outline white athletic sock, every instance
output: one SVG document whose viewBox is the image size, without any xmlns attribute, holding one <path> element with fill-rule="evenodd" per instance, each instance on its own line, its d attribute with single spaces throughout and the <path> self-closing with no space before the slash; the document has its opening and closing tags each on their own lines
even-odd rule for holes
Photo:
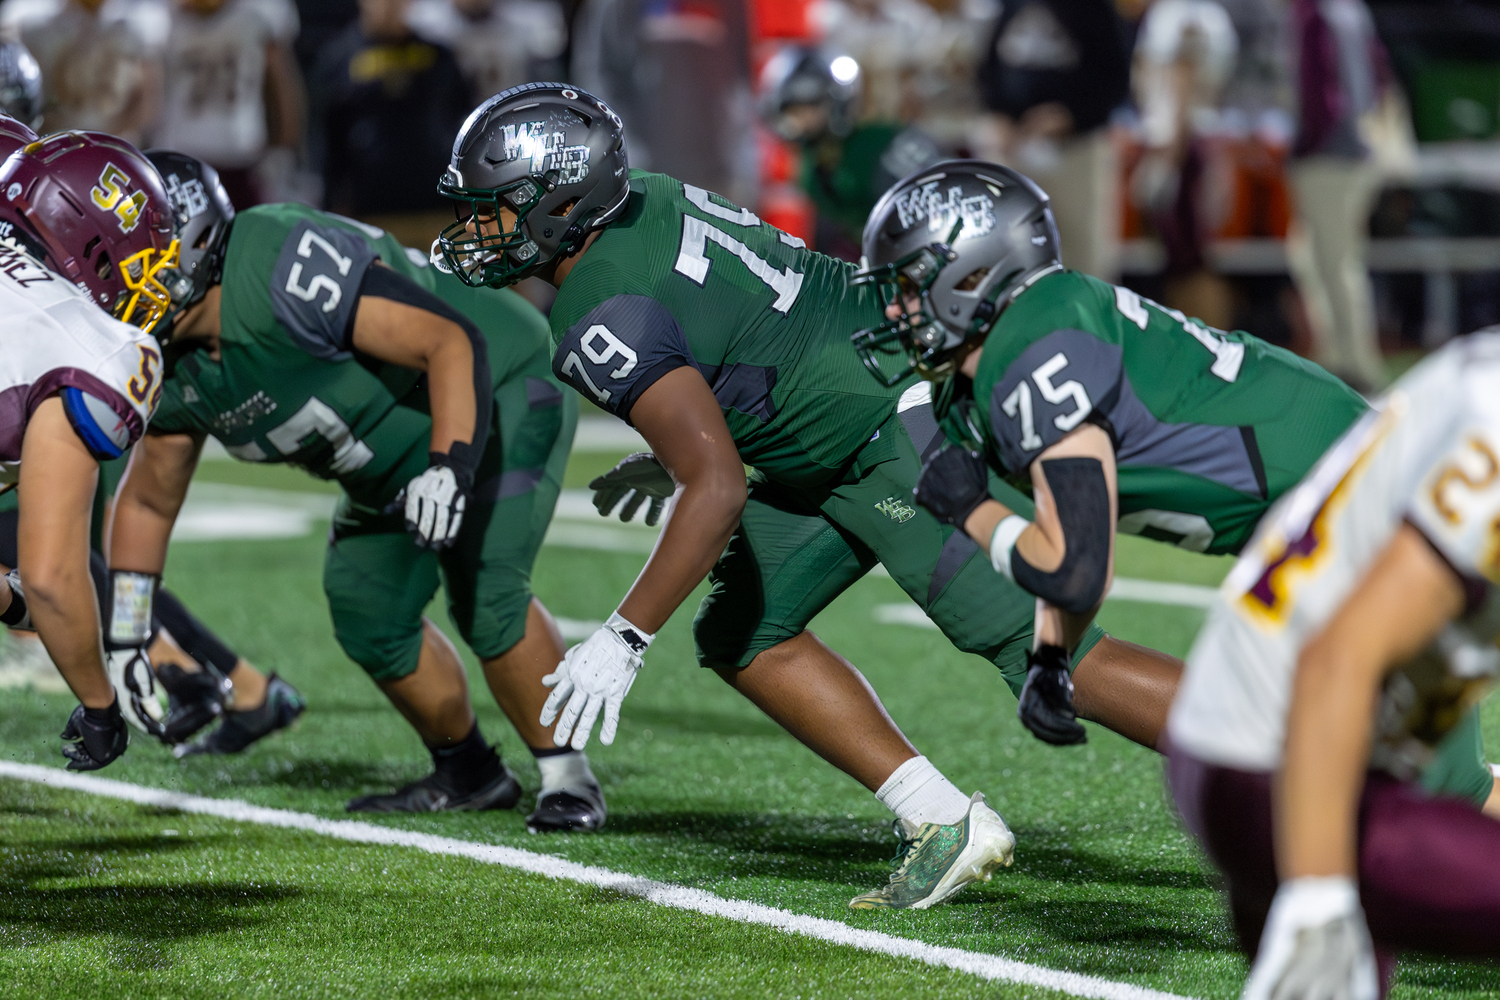
<svg viewBox="0 0 1500 1000">
<path fill-rule="evenodd" d="M 543 783 L 539 794 L 544 795 L 557 791 L 568 791 L 576 793 L 590 785 L 597 787 L 598 783 L 591 771 L 586 754 L 580 750 L 566 753 L 536 758 Z"/>
<path fill-rule="evenodd" d="M 876 793 L 878 799 L 902 821 L 915 826 L 925 823 L 949 825 L 959 822 L 968 812 L 971 801 L 931 764 L 926 756 L 919 756 L 907 761 L 897 768 Z"/>
</svg>

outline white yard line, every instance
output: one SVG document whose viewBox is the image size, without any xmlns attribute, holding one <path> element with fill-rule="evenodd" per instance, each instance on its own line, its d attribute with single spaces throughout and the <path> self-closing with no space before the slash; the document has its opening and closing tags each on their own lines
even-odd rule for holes
<svg viewBox="0 0 1500 1000">
<path fill-rule="evenodd" d="M 1116 578 L 1107 599 L 1205 609 L 1210 606 L 1217 591 L 1213 587 L 1129 578 Z M 872 619 L 878 623 L 910 626 L 934 629 L 939 628 L 917 605 L 904 603 L 876 604 L 872 610 Z"/>
<path fill-rule="evenodd" d="M 233 821 L 310 832 L 360 844 L 412 848 L 433 854 L 459 857 L 536 874 L 610 889 L 673 908 L 771 928 L 861 950 L 958 970 L 983 978 L 1054 990 L 1075 996 L 1102 1000 L 1186 1000 L 1176 995 L 1125 983 L 1023 963 L 988 954 L 938 946 L 750 902 L 719 897 L 705 891 L 666 883 L 511 847 L 483 844 L 349 820 L 330 820 L 309 814 L 258 806 L 235 800 L 208 798 L 63 771 L 55 768 L 0 761 L 0 776 L 164 809 L 213 816 Z"/>
</svg>

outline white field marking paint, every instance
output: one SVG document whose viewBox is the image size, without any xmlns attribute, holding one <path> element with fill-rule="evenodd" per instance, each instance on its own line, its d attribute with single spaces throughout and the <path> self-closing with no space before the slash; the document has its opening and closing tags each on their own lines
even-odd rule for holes
<svg viewBox="0 0 1500 1000">
<path fill-rule="evenodd" d="M 1108 596 L 1112 600 L 1120 600 L 1205 609 L 1211 605 L 1217 589 L 1198 585 L 1169 583 L 1128 578 L 1116 578 Z M 937 625 L 915 604 L 877 604 L 872 611 L 873 620 L 881 624 L 894 624 L 936 629 Z"/>
<path fill-rule="evenodd" d="M 965 972 L 981 978 L 1049 989 L 1093 1000 L 1188 1000 L 1177 995 L 1125 983 L 1033 965 L 987 954 L 937 946 L 750 902 L 719 897 L 705 891 L 661 882 L 506 846 L 482 844 L 355 821 L 325 819 L 314 815 L 252 805 L 243 801 L 207 798 L 69 772 L 62 769 L 0 761 L 0 776 L 120 800 L 150 807 L 218 817 L 232 821 L 310 832 L 353 843 L 412 848 L 433 854 L 460 857 L 553 878 L 606 888 L 675 909 L 769 927 L 834 944 Z"/>
</svg>

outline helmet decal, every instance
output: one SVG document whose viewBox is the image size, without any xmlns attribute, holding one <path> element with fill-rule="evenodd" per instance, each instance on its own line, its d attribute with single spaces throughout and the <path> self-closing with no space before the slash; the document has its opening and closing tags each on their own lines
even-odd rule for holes
<svg viewBox="0 0 1500 1000">
<path fill-rule="evenodd" d="M 90 196 L 95 205 L 106 211 L 112 210 L 116 217 L 121 232 L 127 234 L 133 231 L 140 222 L 141 213 L 148 200 L 145 191 L 140 191 L 127 195 L 125 188 L 133 183 L 131 178 L 112 162 L 108 162 L 101 173 L 97 185 L 91 189 Z"/>
<path fill-rule="evenodd" d="M 895 199 L 894 206 L 902 228 L 908 230 L 925 220 L 928 230 L 946 242 L 961 219 L 963 228 L 952 239 L 981 237 L 990 233 L 995 228 L 994 200 L 983 193 L 964 197 L 961 186 L 955 185 L 948 188 L 945 195 L 939 193 L 940 178 L 919 185 Z"/>
<path fill-rule="evenodd" d="M 209 208 L 209 196 L 200 179 L 192 177 L 183 180 L 176 172 L 164 174 L 168 197 L 180 226 Z"/>
<path fill-rule="evenodd" d="M 530 159 L 530 173 L 542 174 L 552 169 L 558 172 L 558 183 L 575 183 L 583 181 L 587 177 L 590 152 L 588 145 L 567 146 L 565 133 L 560 131 L 546 131 L 549 124 L 543 120 L 513 124 L 506 124 L 501 127 L 503 158 L 501 162 Z"/>
</svg>

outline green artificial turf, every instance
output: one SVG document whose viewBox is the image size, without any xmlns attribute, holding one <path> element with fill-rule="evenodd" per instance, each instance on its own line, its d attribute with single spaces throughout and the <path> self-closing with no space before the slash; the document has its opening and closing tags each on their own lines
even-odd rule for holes
<svg viewBox="0 0 1500 1000">
<path fill-rule="evenodd" d="M 608 827 L 598 835 L 528 836 L 522 818 L 538 783 L 536 768 L 471 668 L 471 686 L 480 723 L 529 790 L 517 812 L 374 818 L 378 822 L 477 841 L 509 844 L 899 935 L 1205 998 L 1236 997 L 1245 974 L 1208 871 L 1165 805 L 1158 756 L 1092 725 L 1088 745 L 1058 750 L 1035 741 L 1014 719 L 1015 700 L 989 664 L 954 650 L 936 630 L 875 623 L 872 607 L 907 600 L 891 580 L 871 575 L 834 603 L 812 627 L 862 669 L 913 743 L 966 791 L 982 789 L 1018 834 L 1015 866 L 931 912 L 850 912 L 848 898 L 883 882 L 895 843 L 888 813 L 862 788 L 812 755 L 692 659 L 692 600 L 663 628 L 627 701 L 616 744 L 589 750 L 611 806 Z M 24 995 L 237 995 L 258 988 L 279 995 L 684 995 L 781 996 L 1030 995 L 1036 992 L 804 941 L 472 863 L 179 816 L 0 781 L 0 941 L 0 982 L 25 984 Z M 141 739 L 104 776 L 341 818 L 346 799 L 417 778 L 430 766 L 418 739 L 335 643 L 320 588 L 323 542 L 318 532 L 301 539 L 178 544 L 172 549 L 166 582 L 253 663 L 282 673 L 305 693 L 311 707 L 300 725 L 235 758 L 177 760 Z M 557 616 L 602 620 L 629 586 L 645 556 L 545 547 L 534 571 L 535 591 Z M 58 765 L 57 733 L 73 702 L 66 696 L 12 690 L 0 719 L 0 757 Z M 1118 636 L 1184 655 L 1203 614 L 1195 609 L 1110 601 L 1100 621 Z M 1213 585 L 1230 565 L 1135 539 L 1120 540 L 1118 574 Z M 1394 997 L 1468 997 L 1500 991 L 1495 969 L 1415 960 L 1403 964 Z M 284 489 L 298 481 L 244 475 L 245 466 L 205 462 L 205 476 Z M 614 456 L 584 456 L 569 473 L 569 486 L 610 462 Z M 193 831 L 164 846 L 162 828 Z M 429 614 L 449 627 L 438 602 Z"/>
</svg>

